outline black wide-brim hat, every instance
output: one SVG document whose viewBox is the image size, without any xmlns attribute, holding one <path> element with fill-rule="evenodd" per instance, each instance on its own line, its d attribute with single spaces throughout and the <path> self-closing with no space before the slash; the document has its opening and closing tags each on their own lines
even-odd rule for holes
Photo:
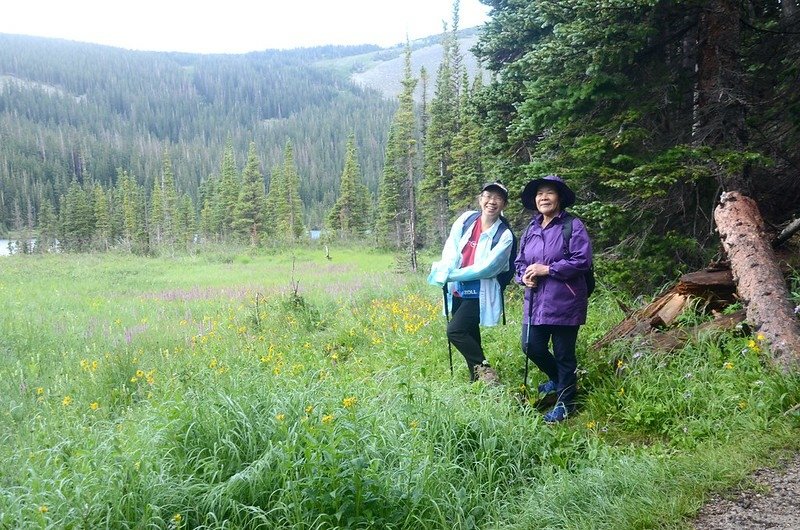
<svg viewBox="0 0 800 530">
<path fill-rule="evenodd" d="M 522 203 L 525 208 L 536 211 L 535 197 L 539 187 L 544 184 L 554 185 L 558 191 L 560 206 L 561 210 L 575 204 L 575 194 L 558 175 L 549 175 L 542 178 L 531 180 L 522 191 L 521 198 Z"/>
</svg>

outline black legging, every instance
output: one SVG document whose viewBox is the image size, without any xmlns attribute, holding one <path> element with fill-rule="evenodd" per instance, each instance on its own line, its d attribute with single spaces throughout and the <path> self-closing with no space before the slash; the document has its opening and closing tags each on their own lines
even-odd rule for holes
<svg viewBox="0 0 800 530">
<path fill-rule="evenodd" d="M 447 336 L 449 340 L 465 358 L 470 374 L 471 380 L 475 380 L 475 366 L 482 364 L 485 359 L 481 344 L 480 326 L 480 307 L 478 299 L 464 299 L 454 296 L 452 304 L 452 317 L 447 326 Z"/>
<path fill-rule="evenodd" d="M 579 326 L 551 325 L 536 325 L 530 326 L 530 333 L 528 337 L 528 325 L 523 323 L 521 339 L 522 348 L 525 353 L 548 378 L 555 382 L 559 401 L 563 402 L 567 407 L 573 407 L 576 391 L 577 378 L 576 373 L 577 366 L 576 345 Z M 549 344 L 552 337 L 553 353 L 549 351 Z"/>
</svg>

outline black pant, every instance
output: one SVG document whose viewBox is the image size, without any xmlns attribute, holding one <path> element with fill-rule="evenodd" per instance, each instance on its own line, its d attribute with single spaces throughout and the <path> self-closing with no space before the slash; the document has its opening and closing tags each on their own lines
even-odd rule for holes
<svg viewBox="0 0 800 530">
<path fill-rule="evenodd" d="M 577 366 L 576 345 L 579 326 L 543 325 L 532 325 L 528 334 L 528 324 L 523 324 L 521 340 L 523 350 L 529 359 L 555 383 L 559 401 L 563 402 L 568 408 L 573 407 L 576 391 L 577 377 L 576 372 Z M 552 337 L 553 353 L 549 351 L 549 344 Z"/>
<path fill-rule="evenodd" d="M 475 380 L 475 366 L 482 364 L 485 359 L 481 344 L 480 325 L 480 307 L 478 299 L 464 299 L 454 296 L 452 304 L 452 316 L 447 327 L 447 336 L 449 340 L 464 357 L 468 366 L 471 380 Z"/>
</svg>

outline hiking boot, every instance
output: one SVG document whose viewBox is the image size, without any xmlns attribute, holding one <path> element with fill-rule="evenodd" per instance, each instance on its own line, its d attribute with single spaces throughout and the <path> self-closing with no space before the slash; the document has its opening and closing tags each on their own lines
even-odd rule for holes
<svg viewBox="0 0 800 530">
<path fill-rule="evenodd" d="M 544 395 L 555 393 L 557 389 L 556 384 L 553 380 L 548 380 L 547 382 L 540 384 L 537 388 L 539 393 Z"/>
<path fill-rule="evenodd" d="M 564 403 L 559 401 L 551 411 L 547 413 L 543 416 L 545 423 L 552 424 L 561 422 L 567 419 L 569 413 L 567 408 Z"/>
<path fill-rule="evenodd" d="M 501 384 L 500 378 L 495 370 L 488 364 L 484 363 L 475 367 L 476 380 L 484 382 L 487 385 L 495 386 Z"/>
</svg>

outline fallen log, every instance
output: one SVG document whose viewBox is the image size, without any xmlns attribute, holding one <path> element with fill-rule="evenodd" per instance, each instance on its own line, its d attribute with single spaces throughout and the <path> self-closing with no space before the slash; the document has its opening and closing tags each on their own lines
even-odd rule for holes
<svg viewBox="0 0 800 530">
<path fill-rule="evenodd" d="M 719 314 L 712 320 L 690 328 L 677 327 L 662 333 L 655 332 L 645 335 L 643 339 L 644 342 L 651 350 L 668 352 L 681 347 L 690 342 L 697 341 L 710 332 L 715 332 L 732 331 L 745 320 L 745 311 L 741 310 L 727 315 L 723 315 Z"/>
<path fill-rule="evenodd" d="M 658 328 L 671 325 L 677 317 L 682 312 L 689 300 L 689 297 L 676 292 L 674 288 L 639 310 L 635 311 L 608 332 L 592 345 L 592 349 L 599 349 L 617 340 L 647 334 Z"/>
<path fill-rule="evenodd" d="M 756 204 L 752 199 L 735 191 L 723 193 L 719 205 L 715 208 L 714 216 L 724 249 L 730 261 L 733 275 L 739 297 L 745 307 L 747 320 L 755 330 L 763 334 L 768 342 L 773 359 L 785 369 L 797 368 L 800 357 L 800 324 L 795 316 L 783 275 L 778 264 L 772 247 L 765 233 L 764 223 Z"/>
</svg>

